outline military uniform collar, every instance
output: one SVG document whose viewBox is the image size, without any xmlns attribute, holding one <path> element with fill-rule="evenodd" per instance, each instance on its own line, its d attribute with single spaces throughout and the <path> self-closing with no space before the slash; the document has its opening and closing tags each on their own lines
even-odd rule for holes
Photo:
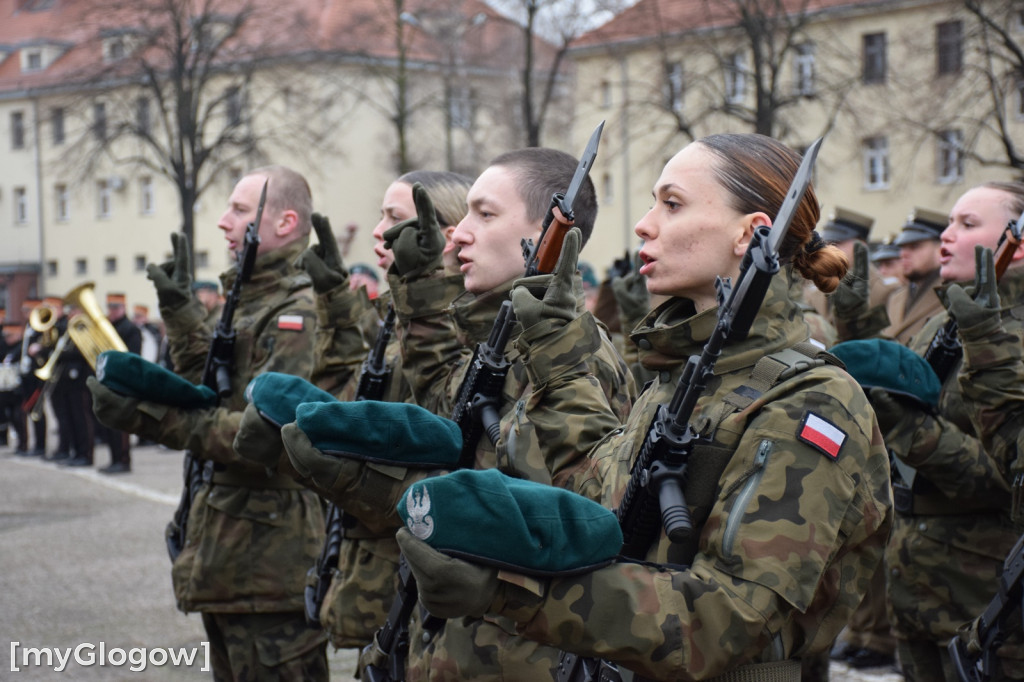
<svg viewBox="0 0 1024 682">
<path fill-rule="evenodd" d="M 250 281 L 243 288 L 243 292 L 250 293 L 256 293 L 279 287 L 281 278 L 305 278 L 308 282 L 308 276 L 293 264 L 299 255 L 308 247 L 309 240 L 308 236 L 289 244 L 257 256 Z M 234 265 L 220 276 L 224 292 L 229 291 L 238 275 L 238 266 Z"/>
</svg>

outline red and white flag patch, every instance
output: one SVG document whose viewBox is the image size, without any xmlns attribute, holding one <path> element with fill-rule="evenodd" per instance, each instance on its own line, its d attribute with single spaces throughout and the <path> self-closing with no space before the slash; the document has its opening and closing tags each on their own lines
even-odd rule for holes
<svg viewBox="0 0 1024 682">
<path fill-rule="evenodd" d="M 833 460 L 837 459 L 840 451 L 847 437 L 846 432 L 822 417 L 812 412 L 807 412 L 800 425 L 797 435 L 799 439 L 821 451 Z"/>
<path fill-rule="evenodd" d="M 300 315 L 280 315 L 277 320 L 277 329 L 301 331 L 304 327 L 304 318 Z"/>
</svg>

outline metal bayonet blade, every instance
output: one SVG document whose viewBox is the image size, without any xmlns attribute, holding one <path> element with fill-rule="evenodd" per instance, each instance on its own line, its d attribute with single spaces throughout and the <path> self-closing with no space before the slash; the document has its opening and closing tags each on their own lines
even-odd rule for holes
<svg viewBox="0 0 1024 682">
<path fill-rule="evenodd" d="M 778 255 L 780 243 L 787 233 L 796 210 L 812 178 L 814 164 L 823 138 L 819 138 L 811 144 L 803 155 L 803 159 L 794 177 L 782 206 L 772 225 L 768 238 L 767 251 Z"/>
<path fill-rule="evenodd" d="M 564 195 L 563 203 L 565 208 L 571 210 L 579 190 L 587 176 L 596 158 L 600 139 L 605 121 L 602 121 L 592 134 L 585 149 L 569 186 Z"/>
</svg>

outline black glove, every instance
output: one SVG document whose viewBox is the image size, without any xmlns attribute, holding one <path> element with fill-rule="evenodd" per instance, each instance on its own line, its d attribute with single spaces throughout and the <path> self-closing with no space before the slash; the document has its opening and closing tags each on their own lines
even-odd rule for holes
<svg viewBox="0 0 1024 682">
<path fill-rule="evenodd" d="M 853 267 L 847 275 L 841 281 L 838 287 L 832 295 L 832 299 L 837 317 L 846 320 L 856 319 L 868 312 L 869 296 L 869 267 L 868 248 L 861 242 L 854 242 L 854 252 Z"/>
<path fill-rule="evenodd" d="M 442 265 L 442 255 L 445 244 L 445 239 L 439 225 L 434 207 L 428 193 L 420 183 L 414 183 L 412 190 L 418 218 L 403 221 L 389 228 L 383 235 L 385 247 L 392 250 L 394 258 L 390 271 L 395 274 L 411 279 L 431 272 Z"/>
<path fill-rule="evenodd" d="M 147 264 L 147 278 L 153 281 L 157 294 L 159 306 L 164 310 L 176 310 L 191 300 L 193 296 L 192 290 L 191 263 L 188 239 L 184 233 L 171 233 L 171 239 L 173 255 L 171 260 L 158 265 L 153 263 Z"/>
<path fill-rule="evenodd" d="M 325 293 L 343 285 L 347 285 L 349 274 L 343 263 L 335 236 L 332 231 L 328 218 L 318 213 L 313 213 L 311 219 L 312 224 L 318 239 L 318 243 L 307 248 L 296 260 L 296 264 L 309 274 L 315 293 Z"/>
<path fill-rule="evenodd" d="M 976 272 L 974 285 L 966 289 L 955 283 L 950 285 L 946 292 L 948 313 L 957 323 L 961 336 L 966 340 L 974 341 L 984 340 L 1001 327 L 1000 302 L 995 273 L 993 251 L 978 244 L 975 248 Z"/>
<path fill-rule="evenodd" d="M 572 228 L 565 236 L 561 252 L 554 273 L 522 278 L 515 282 L 511 294 L 511 299 L 515 316 L 525 330 L 548 319 L 559 319 L 569 323 L 577 317 L 577 301 L 573 291 L 573 276 L 576 270 L 582 234 L 578 228 Z M 538 299 L 534 292 L 543 293 L 542 299 Z"/>
</svg>

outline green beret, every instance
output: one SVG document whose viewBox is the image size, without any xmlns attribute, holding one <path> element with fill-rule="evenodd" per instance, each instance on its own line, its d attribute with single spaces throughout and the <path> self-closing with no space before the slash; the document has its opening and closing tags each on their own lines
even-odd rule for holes
<svg viewBox="0 0 1024 682">
<path fill-rule="evenodd" d="M 409 467 L 451 468 L 458 463 L 462 446 L 462 434 L 456 422 L 438 416 L 414 404 L 374 401 L 332 402 L 310 402 L 299 405 L 295 414 L 295 425 L 305 433 L 314 447 L 328 455 L 362 459 Z"/>
<path fill-rule="evenodd" d="M 844 363 L 848 372 L 865 389 L 878 387 L 896 395 L 906 397 L 929 407 L 936 407 L 942 385 L 933 369 L 926 360 L 898 342 L 880 339 L 866 339 L 841 342 L 828 350 Z"/>
<path fill-rule="evenodd" d="M 257 376 L 250 382 L 245 391 L 245 399 L 259 411 L 260 415 L 279 428 L 285 424 L 295 421 L 295 411 L 300 404 L 310 402 L 332 402 L 336 399 L 329 393 L 317 387 L 305 379 L 293 375 L 275 372 L 266 372 Z"/>
<path fill-rule="evenodd" d="M 197 291 L 202 289 L 206 289 L 215 291 L 219 291 L 219 285 L 217 282 L 206 280 L 198 280 L 192 283 L 192 287 L 193 291 Z"/>
<path fill-rule="evenodd" d="M 535 575 L 562 575 L 589 571 L 610 562 L 621 550 L 623 536 L 615 514 L 594 501 L 564 489 L 508 476 L 495 469 L 483 470 L 464 469 L 446 475 L 432 477 L 413 484 L 398 504 L 398 511 L 410 532 L 440 552 L 475 562 Z"/>
<path fill-rule="evenodd" d="M 101 353 L 97 359 L 96 376 L 99 382 L 108 388 L 120 394 L 176 407 L 195 409 L 215 406 L 217 402 L 216 392 L 206 386 L 193 384 L 167 369 L 136 354 L 127 352 L 109 350 Z"/>
</svg>

